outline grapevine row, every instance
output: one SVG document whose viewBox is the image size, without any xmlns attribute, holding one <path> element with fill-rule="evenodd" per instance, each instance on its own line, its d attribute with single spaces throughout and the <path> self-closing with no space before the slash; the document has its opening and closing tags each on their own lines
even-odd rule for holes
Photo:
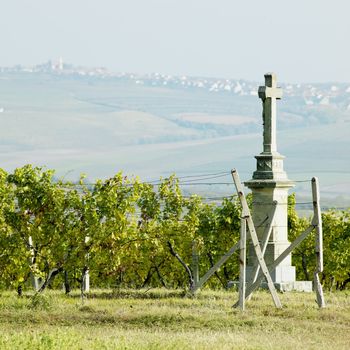
<svg viewBox="0 0 350 350">
<path fill-rule="evenodd" d="M 58 287 L 64 284 L 68 293 L 71 288 L 80 286 L 87 268 L 90 274 L 91 285 L 97 287 L 156 287 L 187 288 L 188 277 L 184 268 L 174 256 L 174 250 L 190 269 L 194 244 L 199 258 L 199 270 L 202 275 L 239 239 L 240 207 L 236 197 L 224 198 L 220 205 L 206 202 L 196 195 L 186 196 L 181 191 L 178 180 L 175 176 L 160 181 L 157 186 L 129 178 L 120 173 L 107 180 L 99 180 L 92 184 L 85 184 L 82 176 L 78 185 L 54 178 L 54 171 L 26 165 L 10 174 L 0 169 L 0 287 L 21 289 L 29 285 L 30 276 L 37 276 L 40 280 L 41 291 L 48 287 Z M 324 252 L 325 268 L 322 281 L 325 286 L 346 289 L 350 275 L 350 211 L 329 211 L 323 214 L 324 228 Z M 313 238 L 311 237 L 292 255 L 299 279 L 311 279 L 314 266 Z M 233 256 L 209 281 L 208 286 L 212 288 L 226 287 L 228 281 L 238 279 L 239 267 L 237 257 Z M 308 225 L 308 219 L 299 218 L 295 210 L 295 196 L 289 198 L 289 232 L 291 241 Z"/>
</svg>

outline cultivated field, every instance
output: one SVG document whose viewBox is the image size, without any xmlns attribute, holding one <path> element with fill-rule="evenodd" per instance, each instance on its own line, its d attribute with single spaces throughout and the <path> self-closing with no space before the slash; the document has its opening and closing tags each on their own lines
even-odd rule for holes
<svg viewBox="0 0 350 350">
<path fill-rule="evenodd" d="M 0 300 L 0 349 L 7 349 L 173 349 L 336 349 L 349 349 L 350 313 L 350 296 L 349 292 L 335 293 L 326 293 L 327 308 L 322 310 L 317 309 L 314 294 L 288 293 L 280 295 L 284 307 L 281 311 L 274 308 L 269 294 L 264 291 L 257 292 L 247 304 L 247 310 L 243 313 L 231 307 L 237 298 L 237 293 L 232 291 L 225 292 L 203 291 L 193 298 L 183 297 L 181 291 L 161 290 L 107 290 L 93 291 L 87 300 L 82 303 L 78 292 L 68 296 L 56 291 L 34 297 L 17 298 L 14 292 L 2 292 Z"/>
<path fill-rule="evenodd" d="M 2 126 L 0 133 L 0 166 L 9 171 L 28 163 L 55 169 L 58 177 L 63 176 L 67 179 L 77 180 L 80 173 L 87 173 L 90 179 L 111 177 L 120 170 L 129 175 L 140 176 L 142 180 L 152 180 L 175 173 L 179 176 L 228 171 L 232 168 L 237 168 L 243 180 L 249 180 L 256 166 L 254 156 L 262 151 L 262 133 L 261 102 L 257 96 L 246 95 L 242 96 L 227 92 L 213 92 L 192 88 L 138 85 L 132 81 L 121 79 L 82 78 L 45 74 L 11 73 L 0 73 L 0 115 Z M 286 156 L 285 167 L 291 180 L 304 180 L 316 176 L 320 178 L 322 205 L 344 207 L 350 204 L 349 156 L 350 110 L 337 100 L 334 106 L 306 106 L 303 96 L 290 97 L 286 95 L 278 104 L 278 150 Z M 197 187 L 188 188 L 189 192 L 220 195 L 231 195 L 232 188 Z M 304 198 L 310 193 L 309 184 L 296 183 L 295 191 Z"/>
</svg>

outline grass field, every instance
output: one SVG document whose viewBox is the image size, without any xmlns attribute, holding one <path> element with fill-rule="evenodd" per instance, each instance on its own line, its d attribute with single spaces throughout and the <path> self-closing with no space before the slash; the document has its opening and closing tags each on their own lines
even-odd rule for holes
<svg viewBox="0 0 350 350">
<path fill-rule="evenodd" d="M 61 292 L 49 292 L 38 297 L 16 297 L 15 292 L 2 292 L 0 299 L 0 349 L 276 349 L 348 349 L 350 342 L 349 338 L 350 324 L 350 296 L 349 292 L 335 293 L 326 293 L 327 309 L 319 310 L 316 303 L 314 294 L 288 293 L 280 295 L 284 307 L 281 311 L 274 308 L 269 294 L 264 291 L 257 292 L 247 304 L 247 309 L 244 313 L 232 308 L 232 304 L 237 300 L 237 293 L 232 291 L 226 292 L 203 291 L 193 298 L 183 297 L 180 291 L 152 290 L 120 290 L 112 292 L 105 290 L 93 291 L 87 300 L 82 303 L 78 293 L 66 296 Z"/>
</svg>

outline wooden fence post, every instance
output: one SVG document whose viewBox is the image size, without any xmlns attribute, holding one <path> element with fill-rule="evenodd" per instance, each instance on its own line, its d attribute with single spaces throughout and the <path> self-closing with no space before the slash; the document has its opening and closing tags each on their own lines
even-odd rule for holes
<svg viewBox="0 0 350 350">
<path fill-rule="evenodd" d="M 316 232 L 315 241 L 316 266 L 314 274 L 314 287 L 316 295 L 318 306 L 323 309 L 326 306 L 324 298 L 322 286 L 320 282 L 319 275 L 323 270 L 323 238 L 322 221 L 320 205 L 319 196 L 319 186 L 317 177 L 313 177 L 311 182 L 312 184 L 313 210 L 314 209 L 313 225 L 315 225 Z"/>
<path fill-rule="evenodd" d="M 31 255 L 29 259 L 29 263 L 31 267 L 34 265 L 34 258 L 35 254 L 34 252 L 33 241 L 31 236 L 28 237 L 28 242 L 30 253 Z M 30 273 L 31 284 L 35 291 L 38 291 L 39 289 L 39 281 L 34 272 L 32 270 Z"/>
<path fill-rule="evenodd" d="M 199 282 L 199 260 L 198 251 L 197 242 L 198 241 L 194 240 L 192 242 L 192 270 L 194 286 Z"/>
<path fill-rule="evenodd" d="M 90 279 L 89 268 L 90 267 L 86 266 L 83 271 L 82 276 L 82 286 L 81 286 L 83 294 L 84 293 L 89 293 L 90 289 Z M 85 238 L 85 244 L 87 244 L 89 242 L 90 238 L 91 237 L 87 236 Z M 89 253 L 87 253 L 86 255 L 87 261 L 89 258 Z"/>
<path fill-rule="evenodd" d="M 239 306 L 242 311 L 246 310 L 245 309 L 245 300 L 246 278 L 246 218 L 242 216 L 241 220 L 240 239 L 240 265 L 239 286 Z"/>
</svg>

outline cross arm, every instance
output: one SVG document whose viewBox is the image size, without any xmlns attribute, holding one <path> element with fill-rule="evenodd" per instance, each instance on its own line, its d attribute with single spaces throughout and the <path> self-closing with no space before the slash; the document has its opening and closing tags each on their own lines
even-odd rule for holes
<svg viewBox="0 0 350 350">
<path fill-rule="evenodd" d="M 272 98 L 281 99 L 283 94 L 281 88 L 277 88 L 265 86 L 260 86 L 258 90 L 259 99 L 260 98 L 264 100 L 267 98 Z"/>
</svg>

